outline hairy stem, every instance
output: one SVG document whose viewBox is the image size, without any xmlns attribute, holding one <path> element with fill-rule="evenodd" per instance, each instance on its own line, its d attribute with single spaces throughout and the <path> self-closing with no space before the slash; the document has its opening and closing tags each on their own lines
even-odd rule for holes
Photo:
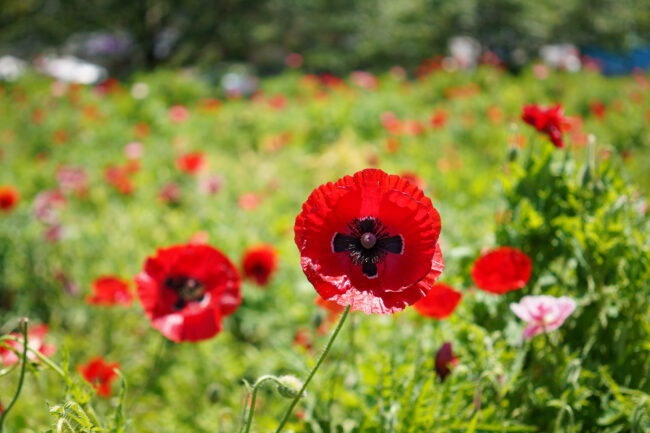
<svg viewBox="0 0 650 433">
<path fill-rule="evenodd" d="M 349 304 L 344 311 L 334 331 L 330 337 L 322 353 L 314 367 L 310 372 L 303 385 L 300 391 L 292 401 L 284 415 L 275 433 L 280 433 L 288 420 L 294 408 L 304 393 L 309 383 L 323 362 L 329 352 L 349 313 L 350 308 Z"/>
<path fill-rule="evenodd" d="M 0 433 L 2 433 L 3 429 L 3 424 L 6 417 L 9 412 L 17 400 L 21 391 L 24 380 L 25 373 L 27 361 L 28 343 L 28 337 L 27 333 L 28 325 L 28 319 L 24 317 L 21 321 L 20 325 L 23 336 L 23 345 L 22 360 L 21 370 L 19 378 L 18 386 L 13 398 L 7 407 L 4 411 L 0 416 Z"/>
</svg>

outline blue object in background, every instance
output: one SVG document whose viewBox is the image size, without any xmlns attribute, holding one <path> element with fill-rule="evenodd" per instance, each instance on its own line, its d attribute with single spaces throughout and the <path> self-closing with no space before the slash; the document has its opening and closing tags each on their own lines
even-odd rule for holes
<svg viewBox="0 0 650 433">
<path fill-rule="evenodd" d="M 596 60 L 601 64 L 602 72 L 606 75 L 617 75 L 628 74 L 636 68 L 641 68 L 646 70 L 650 69 L 650 46 L 637 47 L 626 54 L 613 53 L 599 48 L 589 47 L 581 49 L 582 53 Z"/>
</svg>

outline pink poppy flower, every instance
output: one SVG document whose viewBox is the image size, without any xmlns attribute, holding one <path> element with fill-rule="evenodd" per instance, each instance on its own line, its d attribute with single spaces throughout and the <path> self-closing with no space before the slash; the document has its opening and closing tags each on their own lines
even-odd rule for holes
<svg viewBox="0 0 650 433">
<path fill-rule="evenodd" d="M 43 355 L 48 357 L 52 355 L 56 352 L 56 346 L 45 343 L 45 338 L 48 332 L 48 325 L 41 324 L 28 329 L 27 339 L 29 348 L 39 352 Z M 19 356 L 12 350 L 0 346 L 0 359 L 5 366 L 10 366 L 20 361 Z M 19 333 L 12 333 L 8 334 L 16 337 L 20 341 L 7 341 L 6 344 L 21 353 L 23 349 L 23 336 Z M 28 352 L 27 359 L 33 362 L 37 362 L 38 358 L 32 352 Z"/>
<path fill-rule="evenodd" d="M 534 336 L 541 333 L 552 331 L 559 328 L 564 322 L 574 311 L 576 307 L 576 302 L 572 299 L 564 296 L 559 298 L 547 295 L 539 296 L 524 296 L 519 303 L 510 303 L 510 309 L 521 319 L 529 324 L 525 329 L 522 336 L 529 340 Z"/>
</svg>

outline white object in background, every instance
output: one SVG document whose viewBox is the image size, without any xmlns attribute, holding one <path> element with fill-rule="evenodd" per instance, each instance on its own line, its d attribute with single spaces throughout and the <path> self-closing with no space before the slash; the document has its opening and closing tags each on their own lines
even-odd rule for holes
<svg viewBox="0 0 650 433">
<path fill-rule="evenodd" d="M 545 63 L 555 68 L 562 69 L 572 72 L 578 72 L 581 68 L 581 63 L 579 51 L 575 45 L 569 44 L 555 44 L 551 45 L 545 45 L 540 48 L 540 56 Z"/>
<path fill-rule="evenodd" d="M 70 82 L 84 84 L 94 84 L 105 80 L 108 76 L 107 70 L 102 67 L 82 60 L 72 56 L 44 56 L 35 61 L 36 68 L 43 73 L 65 82 Z"/>
<path fill-rule="evenodd" d="M 13 81 L 17 79 L 24 74 L 27 68 L 27 62 L 16 57 L 9 55 L 4 56 L 0 57 L 0 80 L 9 81 Z"/>
</svg>

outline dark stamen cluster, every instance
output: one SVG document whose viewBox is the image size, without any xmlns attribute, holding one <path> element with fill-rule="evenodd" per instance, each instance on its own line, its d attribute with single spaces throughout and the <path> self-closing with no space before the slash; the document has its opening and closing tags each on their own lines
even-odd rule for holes
<svg viewBox="0 0 650 433">
<path fill-rule="evenodd" d="M 205 290 L 203 284 L 196 279 L 180 275 L 182 276 L 168 277 L 165 282 L 165 285 L 176 292 L 179 298 L 174 306 L 177 309 L 182 309 L 187 302 L 200 301 L 204 298 Z"/>
<path fill-rule="evenodd" d="M 377 264 L 383 260 L 388 253 L 400 254 L 403 248 L 403 244 L 401 236 L 391 236 L 380 220 L 373 217 L 366 217 L 361 219 L 356 218 L 348 224 L 349 234 L 336 233 L 332 241 L 332 248 L 334 252 L 348 252 L 353 264 L 362 266 L 363 273 L 369 277 L 375 277 L 377 274 Z"/>
</svg>

